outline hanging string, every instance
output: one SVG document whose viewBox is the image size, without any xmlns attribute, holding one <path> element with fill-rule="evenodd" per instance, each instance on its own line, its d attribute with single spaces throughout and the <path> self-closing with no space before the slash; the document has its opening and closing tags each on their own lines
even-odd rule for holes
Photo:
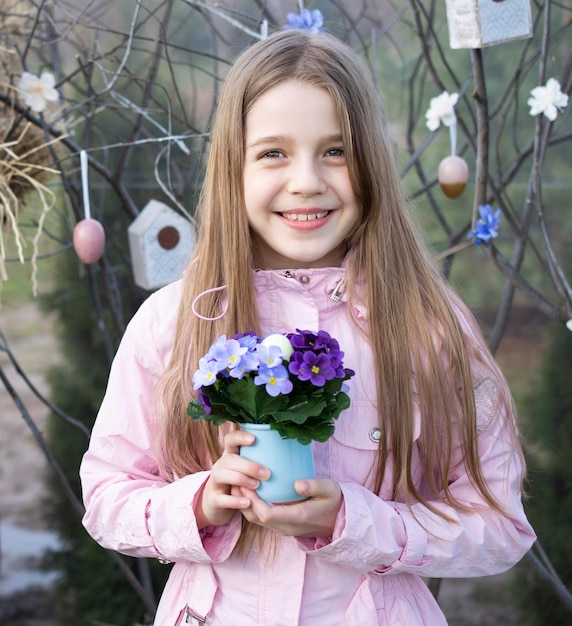
<svg viewBox="0 0 572 626">
<path fill-rule="evenodd" d="M 90 204 L 89 195 L 88 172 L 88 160 L 86 150 L 81 150 L 80 155 L 81 174 L 82 186 L 84 213 L 85 219 L 91 219 Z"/>
<path fill-rule="evenodd" d="M 449 127 L 450 135 L 451 153 L 452 157 L 456 155 L 457 133 L 457 121 L 455 113 L 453 111 L 454 120 Z"/>
</svg>

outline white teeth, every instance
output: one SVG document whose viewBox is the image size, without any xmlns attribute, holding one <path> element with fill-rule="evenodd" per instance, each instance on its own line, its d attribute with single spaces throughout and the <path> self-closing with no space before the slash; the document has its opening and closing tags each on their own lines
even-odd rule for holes
<svg viewBox="0 0 572 626">
<path fill-rule="evenodd" d="M 329 212 L 325 211 L 317 213 L 309 214 L 299 214 L 291 213 L 281 214 L 287 219 L 293 221 L 310 221 L 314 220 L 318 218 L 322 218 L 327 216 Z"/>
</svg>

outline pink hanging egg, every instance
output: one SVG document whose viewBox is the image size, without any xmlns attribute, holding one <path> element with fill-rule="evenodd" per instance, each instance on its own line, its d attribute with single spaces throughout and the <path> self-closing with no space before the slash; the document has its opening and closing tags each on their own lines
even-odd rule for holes
<svg viewBox="0 0 572 626">
<path fill-rule="evenodd" d="M 448 156 L 440 162 L 438 170 L 438 181 L 445 195 L 450 198 L 458 198 L 462 193 L 467 183 L 469 173 L 468 166 L 465 160 L 457 156 Z"/>
<path fill-rule="evenodd" d="M 73 244 L 78 257 L 84 264 L 93 264 L 100 260 L 103 253 L 105 245 L 105 233 L 103 227 L 99 221 L 89 218 L 80 221 L 76 224 L 73 234 Z"/>
</svg>

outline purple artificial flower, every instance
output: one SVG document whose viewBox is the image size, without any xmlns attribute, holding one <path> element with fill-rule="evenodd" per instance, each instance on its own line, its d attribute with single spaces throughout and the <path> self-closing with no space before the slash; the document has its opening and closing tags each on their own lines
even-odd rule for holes
<svg viewBox="0 0 572 626">
<path fill-rule="evenodd" d="M 326 331 L 320 330 L 316 333 L 309 330 L 301 330 L 297 329 L 296 333 L 288 335 L 288 337 L 296 351 L 300 353 L 310 351 L 317 355 L 321 353 L 329 355 L 330 361 L 330 366 L 335 372 L 335 377 L 340 378 L 345 378 L 347 372 L 343 367 L 342 360 L 344 356 L 344 352 L 340 350 L 339 342 Z M 293 354 L 290 361 L 296 361 Z M 355 374 L 351 370 L 347 370 L 348 373 Z M 300 355 L 299 359 L 303 358 Z"/>
<path fill-rule="evenodd" d="M 304 331 L 296 329 L 296 333 L 292 333 L 287 335 L 287 337 L 290 341 L 295 351 L 298 350 L 303 350 L 312 349 L 316 339 L 317 335 L 311 331 L 308 330 Z"/>
<path fill-rule="evenodd" d="M 328 352 L 332 341 L 331 335 L 325 331 L 319 330 L 315 336 L 312 347 L 314 351 L 324 351 Z"/>
<path fill-rule="evenodd" d="M 319 331 L 316 333 L 310 330 L 304 330 L 296 329 L 296 333 L 288 334 L 287 336 L 295 350 L 312 350 L 316 352 L 327 349 L 332 339 L 330 335 L 325 331 Z"/>
<path fill-rule="evenodd" d="M 237 341 L 241 348 L 246 348 L 246 352 L 240 355 L 240 360 L 230 369 L 229 373 L 230 377 L 239 379 L 244 377 L 246 373 L 252 372 L 258 369 L 259 362 L 255 350 L 258 342 L 258 338 L 254 332 L 250 331 L 245 333 L 238 333 L 232 338 Z"/>
<path fill-rule="evenodd" d="M 322 28 L 324 21 L 322 13 L 318 10 L 311 11 L 305 8 L 301 10 L 300 14 L 290 13 L 287 14 L 288 23 L 282 28 L 285 30 L 290 30 L 297 29 L 304 30 L 311 34 L 316 34 L 322 32 Z"/>
<path fill-rule="evenodd" d="M 318 331 L 318 338 L 322 346 L 323 344 L 323 351 L 330 356 L 331 361 L 331 365 L 335 370 L 341 368 L 344 352 L 340 350 L 339 342 L 334 338 L 333 338 L 325 331 Z M 343 378 L 343 373 L 338 376 Z"/>
<path fill-rule="evenodd" d="M 211 402 L 207 395 L 204 393 L 202 388 L 199 388 L 198 393 L 198 399 L 203 407 L 205 415 L 210 415 L 212 411 L 212 407 Z"/>
<path fill-rule="evenodd" d="M 249 350 L 254 350 L 258 342 L 258 336 L 252 331 L 242 333 L 238 333 L 234 335 L 233 339 L 237 340 L 242 347 L 246 347 Z"/>
<path fill-rule="evenodd" d="M 492 238 L 496 238 L 498 235 L 498 229 L 500 222 L 501 209 L 494 211 L 491 205 L 481 205 L 477 208 L 479 209 L 480 218 L 475 225 L 475 229 L 469 232 L 467 238 L 475 237 L 475 245 L 479 245 L 482 243 L 488 243 Z"/>
<path fill-rule="evenodd" d="M 304 352 L 296 352 L 292 355 L 288 370 L 292 373 L 297 376 L 299 380 L 304 381 L 308 380 L 315 386 L 319 387 L 324 386 L 327 380 L 331 380 L 336 377 L 336 371 L 331 365 L 331 359 L 329 355 L 324 353 L 317 354 L 311 351 Z"/>
<path fill-rule="evenodd" d="M 224 334 L 209 350 L 207 357 L 216 363 L 218 372 L 228 369 L 231 370 L 238 366 L 243 355 L 248 352 L 248 348 L 241 345 L 238 340 L 232 339 L 226 340 Z"/>
<path fill-rule="evenodd" d="M 217 363 L 212 360 L 208 360 L 204 357 L 199 360 L 199 369 L 194 374 L 192 380 L 193 384 L 193 389 L 197 390 L 204 386 L 209 386 L 215 383 L 217 379 L 217 375 L 219 371 Z"/>
<path fill-rule="evenodd" d="M 244 377 L 245 374 L 257 371 L 259 364 L 259 360 L 256 353 L 248 351 L 240 357 L 238 362 L 229 372 L 230 377 L 239 379 Z"/>
<path fill-rule="evenodd" d="M 276 366 L 282 365 L 283 359 L 283 354 L 281 348 L 276 345 L 264 346 L 266 345 L 259 344 L 256 351 L 258 362 L 261 366 L 268 369 L 278 367 Z"/>
<path fill-rule="evenodd" d="M 275 397 L 282 393 L 283 394 L 287 394 L 291 392 L 293 388 L 293 384 L 289 379 L 288 370 L 282 365 L 271 368 L 260 367 L 258 374 L 254 379 L 254 384 L 258 386 L 265 385 L 265 390 L 270 396 Z"/>
</svg>

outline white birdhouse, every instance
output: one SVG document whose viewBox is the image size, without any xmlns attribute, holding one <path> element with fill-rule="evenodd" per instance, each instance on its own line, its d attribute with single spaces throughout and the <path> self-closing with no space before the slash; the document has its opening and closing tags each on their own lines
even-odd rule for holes
<svg viewBox="0 0 572 626">
<path fill-rule="evenodd" d="M 186 219 L 163 203 L 152 199 L 128 228 L 128 237 L 135 283 L 139 286 L 148 290 L 154 290 L 180 278 L 195 247 L 196 239 L 193 225 Z"/>
<path fill-rule="evenodd" d="M 451 48 L 481 48 L 500 43 L 517 39 L 528 38 L 532 36 L 532 24 L 530 0 L 446 0 L 446 6 Z"/>
</svg>

